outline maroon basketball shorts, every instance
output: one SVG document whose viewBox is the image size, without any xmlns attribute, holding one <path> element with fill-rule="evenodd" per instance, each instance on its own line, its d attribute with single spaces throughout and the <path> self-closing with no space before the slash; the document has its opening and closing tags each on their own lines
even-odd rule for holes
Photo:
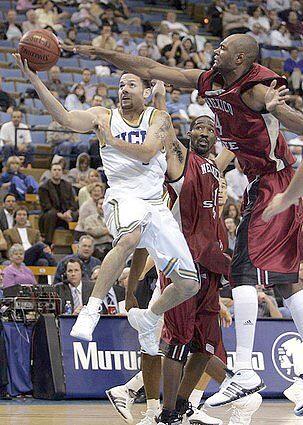
<svg viewBox="0 0 303 425">
<path fill-rule="evenodd" d="M 300 243 L 302 219 L 302 205 L 292 206 L 268 222 L 262 221 L 262 213 L 274 196 L 286 190 L 294 174 L 292 167 L 288 167 L 280 171 L 258 177 L 248 185 L 244 195 L 243 212 L 243 218 L 237 230 L 236 244 L 231 267 L 231 281 L 234 286 L 263 284 L 268 287 L 277 284 L 298 282 L 298 274 L 300 262 Z"/>
<path fill-rule="evenodd" d="M 223 344 L 219 316 L 218 276 L 208 272 L 204 272 L 201 278 L 201 288 L 198 294 L 180 305 L 170 310 L 164 314 L 164 324 L 162 332 L 161 350 L 164 354 L 173 359 L 179 361 L 185 361 L 189 352 L 199 352 L 204 353 L 210 356 L 215 354 L 226 363 L 226 354 Z M 162 289 L 168 284 L 167 280 L 161 278 L 161 283 Z"/>
</svg>

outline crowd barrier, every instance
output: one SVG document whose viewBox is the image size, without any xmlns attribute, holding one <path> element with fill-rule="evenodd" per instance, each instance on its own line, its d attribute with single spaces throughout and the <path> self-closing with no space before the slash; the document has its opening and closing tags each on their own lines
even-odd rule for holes
<svg viewBox="0 0 303 425">
<path fill-rule="evenodd" d="M 94 340 L 88 343 L 75 340 L 69 334 L 76 318 L 60 316 L 59 327 L 62 357 L 66 388 L 66 399 L 84 399 L 104 398 L 106 389 L 124 383 L 140 370 L 140 354 L 138 341 L 136 333 L 128 324 L 126 317 L 120 316 L 106 316 L 101 319 L 94 333 Z M 258 321 L 253 357 L 253 367 L 263 378 L 267 387 L 262 393 L 264 397 L 281 397 L 283 392 L 295 379 L 298 375 L 298 364 L 303 360 L 303 342 L 298 334 L 292 321 L 288 320 L 265 319 Z M 23 393 L 31 392 L 32 388 L 30 376 L 30 354 L 31 328 L 23 324 L 9 323 L 4 323 L 4 328 L 9 367 L 9 381 L 8 392 L 13 396 Z M 224 329 L 223 334 L 225 346 L 228 353 L 228 366 L 232 368 L 235 361 L 235 331 L 233 326 L 229 329 Z M 206 392 L 206 396 L 216 391 L 218 385 L 211 383 Z"/>
</svg>

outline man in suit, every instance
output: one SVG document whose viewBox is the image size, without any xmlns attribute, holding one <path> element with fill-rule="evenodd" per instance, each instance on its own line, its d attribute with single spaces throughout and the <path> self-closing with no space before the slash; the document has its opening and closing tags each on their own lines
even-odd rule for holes
<svg viewBox="0 0 303 425">
<path fill-rule="evenodd" d="M 93 289 L 94 285 L 92 282 L 83 279 L 83 265 L 81 260 L 76 258 L 71 258 L 66 260 L 65 267 L 65 271 L 63 277 L 63 281 L 55 285 L 56 290 L 58 295 L 62 302 L 62 312 L 66 311 L 65 310 L 66 302 L 70 301 L 71 303 L 73 314 L 76 315 L 80 312 L 82 307 L 87 303 Z"/>
<path fill-rule="evenodd" d="M 60 226 L 67 228 L 68 221 L 77 221 L 78 217 L 78 206 L 73 192 L 72 185 L 68 182 L 62 179 L 63 171 L 61 164 L 51 164 L 51 178 L 46 182 L 40 186 L 38 192 L 42 213 L 39 220 L 39 228 L 42 235 L 45 239 L 46 244 L 51 245 L 53 240 L 53 236 L 56 229 Z"/>
<path fill-rule="evenodd" d="M 15 244 L 21 244 L 25 251 L 25 256 L 24 261 L 27 266 L 55 266 L 56 262 L 49 247 L 41 241 L 41 236 L 39 230 L 28 228 L 28 212 L 27 207 L 21 206 L 16 208 L 13 215 L 14 219 L 14 227 L 3 232 L 3 235 L 6 241 L 8 250 Z"/>
<path fill-rule="evenodd" d="M 14 210 L 16 207 L 16 198 L 14 194 L 9 193 L 5 195 L 3 202 L 3 206 L 0 210 L 0 230 L 3 231 L 12 228 L 14 224 L 14 220 L 13 216 Z"/>
</svg>

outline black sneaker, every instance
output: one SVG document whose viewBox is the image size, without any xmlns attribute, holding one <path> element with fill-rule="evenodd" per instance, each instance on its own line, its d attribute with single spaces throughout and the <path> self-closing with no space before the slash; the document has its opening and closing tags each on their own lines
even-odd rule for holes
<svg viewBox="0 0 303 425">
<path fill-rule="evenodd" d="M 181 425 L 182 423 L 182 415 L 181 415 L 176 411 L 169 411 L 163 410 L 161 414 L 160 414 L 158 418 L 156 418 L 156 423 L 159 425 Z"/>
</svg>

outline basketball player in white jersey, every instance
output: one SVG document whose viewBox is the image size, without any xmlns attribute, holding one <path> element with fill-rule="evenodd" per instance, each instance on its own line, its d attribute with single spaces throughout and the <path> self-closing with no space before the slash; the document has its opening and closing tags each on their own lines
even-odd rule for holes
<svg viewBox="0 0 303 425">
<path fill-rule="evenodd" d="M 162 201 L 163 184 L 166 167 L 165 147 L 175 142 L 175 135 L 169 115 L 165 112 L 145 107 L 144 102 L 151 92 L 140 78 L 130 73 L 122 75 L 119 86 L 119 109 L 111 110 L 100 107 L 94 107 L 84 111 L 67 111 L 46 87 L 37 75 L 29 69 L 27 63 L 22 62 L 20 55 L 15 54 L 14 58 L 22 71 L 30 80 L 46 109 L 59 124 L 80 133 L 95 131 L 100 141 L 102 159 L 109 186 L 105 196 L 104 213 L 107 226 L 114 239 L 114 247 L 103 261 L 97 281 L 87 306 L 83 307 L 71 332 L 71 336 L 89 341 L 100 317 L 99 311 L 102 300 L 120 275 L 128 258 L 136 248 L 146 248 L 157 266 L 164 274 L 172 279 L 173 283 L 167 287 L 157 302 L 148 310 L 131 309 L 128 318 L 131 325 L 138 330 L 141 346 L 149 355 L 156 355 L 158 351 L 158 342 L 154 334 L 154 330 L 163 313 L 195 295 L 200 288 L 194 264 L 185 239 L 171 213 Z"/>
</svg>

